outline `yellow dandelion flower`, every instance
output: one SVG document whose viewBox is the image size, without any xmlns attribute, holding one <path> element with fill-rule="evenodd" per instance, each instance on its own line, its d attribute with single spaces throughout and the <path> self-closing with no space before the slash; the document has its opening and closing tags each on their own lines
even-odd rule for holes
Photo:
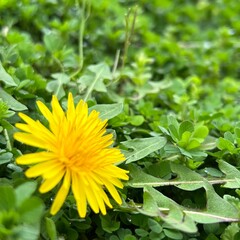
<svg viewBox="0 0 240 240">
<path fill-rule="evenodd" d="M 107 120 L 102 121 L 99 117 L 99 112 L 94 110 L 89 114 L 87 105 L 82 99 L 75 107 L 72 94 L 69 93 L 68 98 L 67 111 L 64 112 L 56 96 L 53 96 L 51 103 L 52 111 L 49 110 L 41 101 L 37 101 L 38 108 L 49 123 L 49 128 L 45 127 L 40 121 L 36 121 L 21 112 L 19 115 L 26 123 L 16 123 L 17 128 L 23 131 L 14 134 L 14 138 L 22 143 L 42 149 L 44 151 L 22 155 L 15 160 L 19 164 L 27 165 L 31 164 L 30 168 L 25 173 L 28 178 L 34 178 L 42 175 L 43 181 L 39 189 L 40 193 L 45 193 L 53 189 L 61 181 L 61 185 L 58 191 L 49 212 L 53 215 L 57 213 L 63 204 L 69 192 L 70 186 L 74 196 L 80 217 L 85 217 L 87 212 L 87 203 L 95 213 L 99 213 L 106 214 L 106 206 L 112 208 L 109 198 L 104 189 L 108 191 L 112 197 L 118 204 L 122 203 L 121 197 L 115 187 L 123 188 L 123 184 L 119 179 L 128 180 L 128 171 L 122 169 L 116 166 L 117 163 L 125 160 L 124 156 L 119 149 L 111 147 L 113 140 L 112 134 L 106 134 L 106 126 Z"/>
</svg>

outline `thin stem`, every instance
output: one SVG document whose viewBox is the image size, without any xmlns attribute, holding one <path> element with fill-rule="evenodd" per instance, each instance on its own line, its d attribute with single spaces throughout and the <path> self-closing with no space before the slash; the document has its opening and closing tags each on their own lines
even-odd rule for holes
<svg viewBox="0 0 240 240">
<path fill-rule="evenodd" d="M 6 141 L 7 149 L 10 151 L 12 151 L 12 148 L 8 133 L 6 129 L 4 129 L 4 134 Z"/>
<path fill-rule="evenodd" d="M 80 12 L 81 12 L 80 21 L 78 38 L 79 38 L 78 46 L 79 56 L 79 64 L 78 69 L 69 77 L 71 78 L 75 77 L 82 70 L 84 63 L 84 58 L 83 43 L 83 39 L 85 28 L 86 22 L 88 19 L 90 15 L 91 9 L 91 5 L 90 0 L 82 0 L 82 6 L 80 6 L 79 1 L 80 0 L 76 0 L 76 5 Z"/>
<path fill-rule="evenodd" d="M 92 84 L 90 85 L 92 86 L 89 86 L 88 90 L 84 98 L 85 103 L 93 90 L 94 87 L 102 73 L 102 71 L 100 71 L 96 76 Z"/>
<path fill-rule="evenodd" d="M 126 27 L 125 26 L 126 32 L 124 46 L 122 60 L 122 69 L 124 68 L 127 57 L 128 50 L 131 43 L 134 32 L 135 25 L 136 21 L 137 13 L 137 6 L 135 6 L 134 9 L 131 9 L 131 7 L 125 17 Z M 133 19 L 131 25 L 132 26 L 129 26 L 130 20 L 130 18 L 133 13 Z"/>
<path fill-rule="evenodd" d="M 115 59 L 112 71 L 112 75 L 113 81 L 115 78 L 116 70 L 119 62 L 120 54 L 120 50 L 117 50 Z"/>
</svg>

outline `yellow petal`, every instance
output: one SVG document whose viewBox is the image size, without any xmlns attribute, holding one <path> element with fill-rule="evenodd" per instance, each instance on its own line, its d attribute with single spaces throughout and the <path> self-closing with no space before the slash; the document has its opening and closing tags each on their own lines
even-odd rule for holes
<svg viewBox="0 0 240 240">
<path fill-rule="evenodd" d="M 51 190 L 60 182 L 62 178 L 65 173 L 65 171 L 59 171 L 61 172 L 57 172 L 59 173 L 55 175 L 51 178 L 45 180 L 41 185 L 39 189 L 40 194 L 41 193 L 45 193 Z"/>
<path fill-rule="evenodd" d="M 96 184 L 94 180 L 92 179 L 94 178 L 89 178 L 88 180 L 91 187 L 91 189 L 94 195 L 97 202 L 97 204 L 99 208 L 103 215 L 107 214 L 106 213 L 106 208 L 104 202 L 104 197 L 103 195 L 104 191 L 102 189 L 102 185 Z"/>
<path fill-rule="evenodd" d="M 58 100 L 56 96 L 53 96 L 52 99 L 51 103 L 52 107 L 52 111 L 53 117 L 59 120 L 63 120 L 62 119 L 64 116 L 65 115 L 61 106 L 60 105 Z M 57 122 L 59 122 L 58 120 Z"/>
<path fill-rule="evenodd" d="M 99 208 L 98 203 L 92 189 L 90 187 L 86 187 L 85 190 L 87 200 L 91 208 L 95 213 L 99 213 Z"/>
<path fill-rule="evenodd" d="M 81 175 L 75 172 L 72 172 L 72 190 L 77 203 L 77 207 L 78 211 L 80 217 L 83 218 L 86 216 L 87 208 L 87 203 L 85 191 L 85 188 Z"/>
<path fill-rule="evenodd" d="M 70 92 L 68 95 L 68 100 L 67 115 L 67 119 L 72 122 L 75 117 L 75 108 L 72 94 Z"/>
<path fill-rule="evenodd" d="M 40 101 L 37 101 L 37 105 L 39 109 L 43 115 L 48 121 L 48 122 L 52 122 L 53 120 L 53 116 L 51 112 L 47 107 L 45 104 Z"/>
<path fill-rule="evenodd" d="M 20 113 L 18 114 L 20 118 L 21 118 L 29 125 L 33 125 L 37 122 L 25 114 L 24 113 Z"/>
<path fill-rule="evenodd" d="M 121 199 L 119 194 L 113 184 L 106 179 L 102 179 L 103 182 L 109 192 L 115 201 L 120 205 L 122 204 L 122 199 Z"/>
<path fill-rule="evenodd" d="M 88 108 L 86 103 L 82 100 L 80 100 L 76 107 L 76 130 L 81 133 L 82 133 L 82 129 L 85 124 L 86 124 L 88 113 Z"/>
<path fill-rule="evenodd" d="M 56 160 L 52 160 L 54 161 L 49 161 L 41 163 L 38 164 L 29 168 L 25 173 L 28 178 L 36 177 L 41 175 L 47 171 L 61 171 L 62 165 L 62 163 Z"/>
<path fill-rule="evenodd" d="M 16 159 L 17 164 L 21 164 L 25 165 L 38 163 L 41 162 L 48 161 L 56 159 L 56 154 L 51 152 L 36 152 L 38 153 L 34 153 L 26 154 L 21 156 Z"/>
<path fill-rule="evenodd" d="M 15 127 L 23 131 L 30 133 L 32 132 L 30 127 L 29 126 L 29 125 L 21 123 L 17 123 L 16 122 Z"/>
<path fill-rule="evenodd" d="M 112 208 L 112 206 L 110 202 L 108 197 L 104 191 L 102 187 L 103 187 L 104 184 L 103 183 L 96 173 L 93 172 L 88 174 L 90 178 L 91 177 L 94 181 L 94 185 L 91 185 L 95 188 L 93 189 L 97 189 L 98 195 L 97 197 L 96 195 L 97 200 L 101 197 L 108 207 Z"/>
<path fill-rule="evenodd" d="M 96 170 L 93 171 L 101 178 L 103 177 L 104 178 L 108 176 L 111 178 L 116 178 L 126 180 L 130 179 L 129 178 L 129 176 L 125 173 L 128 173 L 128 171 L 120 168 L 116 166 L 112 165 L 108 165 L 110 166 L 100 168 Z M 117 184 L 116 186 L 118 186 Z M 121 186 L 120 188 L 122 188 Z"/>
<path fill-rule="evenodd" d="M 34 147 L 37 147 L 43 149 L 47 149 L 48 147 L 46 143 L 46 142 L 39 138 L 28 133 L 27 133 L 18 132 L 14 133 L 14 139 L 16 139 L 18 141 Z"/>
<path fill-rule="evenodd" d="M 58 125 L 56 121 L 53 116 L 53 115 L 50 111 L 42 102 L 38 101 L 37 104 L 39 108 L 39 109 L 43 115 L 48 121 L 49 122 L 49 126 L 51 130 L 55 135 L 57 134 L 59 129 L 58 126 Z"/>
<path fill-rule="evenodd" d="M 53 215 L 55 215 L 59 210 L 63 204 L 68 194 L 70 186 L 71 180 L 70 172 L 67 170 L 66 174 L 64 178 L 63 183 L 57 194 L 51 207 L 50 212 Z"/>
<path fill-rule="evenodd" d="M 46 169 L 42 175 L 43 178 L 46 179 L 52 178 L 54 176 L 63 171 L 65 172 L 65 165 L 60 163 L 59 161 L 59 166 L 54 168 L 48 169 Z"/>
</svg>

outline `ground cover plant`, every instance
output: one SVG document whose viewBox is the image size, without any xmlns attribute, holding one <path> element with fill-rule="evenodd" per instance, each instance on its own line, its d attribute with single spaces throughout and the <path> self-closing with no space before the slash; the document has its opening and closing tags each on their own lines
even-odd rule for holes
<svg viewBox="0 0 240 240">
<path fill-rule="evenodd" d="M 240 6 L 237 0 L 199 0 L 195 1 L 171 0 L 152 1 L 56 0 L 35 1 L 31 0 L 0 0 L 0 203 L 0 239 L 7 240 L 103 239 L 110 240 L 184 239 L 231 240 L 240 239 L 240 171 L 240 108 L 239 104 L 240 50 L 239 38 L 240 34 Z"/>
</svg>

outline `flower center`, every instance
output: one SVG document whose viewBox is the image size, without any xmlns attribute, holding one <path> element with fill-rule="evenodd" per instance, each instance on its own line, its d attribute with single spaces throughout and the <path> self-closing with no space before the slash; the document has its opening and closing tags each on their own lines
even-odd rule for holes
<svg viewBox="0 0 240 240">
<path fill-rule="evenodd" d="M 70 157 L 63 156 L 58 159 L 64 164 L 66 168 L 68 168 L 72 171 L 77 171 L 77 172 L 81 171 L 86 172 L 91 171 L 92 167 L 88 164 L 87 163 L 85 159 L 83 159 L 82 154 L 77 154 Z"/>
</svg>

